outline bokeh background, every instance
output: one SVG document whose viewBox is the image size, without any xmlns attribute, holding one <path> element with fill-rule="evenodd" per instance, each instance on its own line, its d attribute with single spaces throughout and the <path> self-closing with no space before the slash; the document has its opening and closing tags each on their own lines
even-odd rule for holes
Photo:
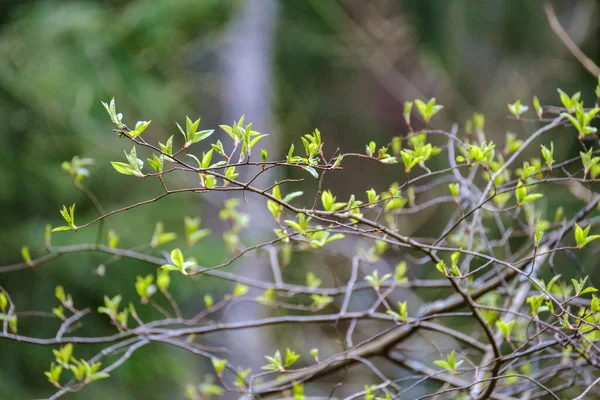
<svg viewBox="0 0 600 400">
<path fill-rule="evenodd" d="M 508 120 L 506 104 L 520 98 L 528 104 L 535 93 L 544 104 L 558 104 L 557 86 L 569 93 L 579 90 L 590 105 L 596 80 L 574 60 L 549 28 L 540 0 L 450 0 L 131 0 L 66 1 L 0 0 L 0 266 L 21 261 L 20 246 L 29 245 L 34 257 L 43 253 L 43 227 L 62 223 L 58 211 L 63 204 L 77 203 L 77 220 L 90 221 L 97 213 L 61 170 L 61 162 L 78 155 L 97 160 L 84 184 L 96 195 L 106 211 L 149 198 L 161 191 L 158 183 L 117 175 L 108 162 L 122 159 L 131 144 L 117 137 L 100 102 L 114 97 L 127 122 L 152 118 L 151 128 L 144 134 L 147 141 L 164 141 L 172 133 L 180 141 L 174 122 L 201 115 L 204 130 L 246 115 L 257 130 L 271 135 L 265 142 L 273 158 L 282 158 L 291 142 L 317 128 L 323 133 L 326 151 L 362 151 L 371 139 L 382 145 L 407 132 L 402 117 L 403 101 L 434 97 L 446 108 L 435 118 L 435 127 L 448 130 L 455 121 L 462 125 L 475 111 L 486 114 L 486 136 L 501 144 L 508 129 L 524 137 L 535 128 Z M 49 310 L 56 305 L 53 288 L 62 283 L 80 307 L 101 305 L 103 295 L 122 293 L 127 301 L 136 301 L 135 276 L 154 272 L 141 263 L 124 261 L 108 266 L 105 276 L 95 274 L 96 267 L 107 259 L 97 253 L 65 256 L 39 269 L 0 276 L 0 283 L 11 293 L 20 310 Z M 110 379 L 92 385 L 82 393 L 67 395 L 68 399 L 182 399 L 186 383 L 200 384 L 213 369 L 208 362 L 180 351 L 157 345 L 140 351 Z M 181 195 L 108 219 L 107 227 L 119 233 L 123 248 L 149 243 L 156 220 L 164 221 L 166 229 L 183 235 L 183 216 L 201 216 L 205 227 L 222 232 L 217 215 L 221 199 Z M 0 340 L 0 399 L 45 398 L 54 390 L 43 375 L 52 358 L 50 349 Z M 589 57 L 599 63 L 600 11 L 596 0 L 556 2 L 556 11 L 567 32 Z M 226 337 L 231 345 L 255 346 L 265 354 L 290 343 L 298 350 L 310 348 L 324 336 L 333 340 L 339 333 L 331 327 L 307 328 L 310 332 L 299 339 L 285 329 L 238 333 Z M 329 175 L 324 182 L 343 200 L 352 192 L 373 187 L 381 191 L 404 175 L 370 164 L 348 164 L 344 172 Z M 208 279 L 174 282 L 176 297 L 188 313 L 201 309 L 204 292 L 218 297 L 231 290 L 231 283 Z M 227 257 L 227 249 L 217 234 L 185 252 L 207 266 L 221 262 Z M 319 275 L 329 286 L 347 275 L 349 262 L 344 257 L 319 261 Z M 42 336 L 51 336 L 59 324 L 51 318 L 20 319 L 20 330 Z M 406 222 L 408 231 L 427 235 L 428 224 L 446 211 L 441 208 Z M 94 241 L 96 232 L 92 229 L 73 234 L 54 234 L 54 245 Z M 309 260 L 298 256 L 285 272 L 286 279 L 302 281 Z M 83 332 L 112 333 L 112 329 L 103 317 L 91 317 Z M 556 137 L 563 155 L 579 152 L 572 134 L 566 140 L 561 130 Z M 239 350 L 238 362 L 260 367 L 263 358 Z M 265 206 L 248 204 L 253 219 L 268 221 Z M 237 314 L 262 315 L 258 307 L 230 311 L 226 318 L 235 319 Z M 262 278 L 264 266 L 247 265 L 243 273 Z M 345 380 L 355 380 L 357 392 L 367 381 L 346 370 Z M 195 177 L 183 177 L 172 184 L 192 185 Z M 98 348 L 88 347 L 75 350 L 90 357 Z M 309 197 L 316 190 L 312 181 L 303 187 Z M 272 225 L 253 227 L 265 237 Z M 321 386 L 325 389 L 345 377 L 339 375 Z"/>
</svg>

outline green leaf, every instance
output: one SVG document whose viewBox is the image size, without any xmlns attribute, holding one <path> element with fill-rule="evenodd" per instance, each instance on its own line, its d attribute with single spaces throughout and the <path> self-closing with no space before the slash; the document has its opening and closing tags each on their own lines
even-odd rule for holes
<svg viewBox="0 0 600 400">
<path fill-rule="evenodd" d="M 590 224 L 586 229 L 582 229 L 576 222 L 575 225 L 575 229 L 574 234 L 578 249 L 582 248 L 586 245 L 592 241 L 600 238 L 600 235 L 593 235 L 588 237 L 591 226 Z"/>
<path fill-rule="evenodd" d="M 577 119 L 571 115 L 566 113 L 561 113 L 560 115 L 563 117 L 567 118 L 578 131 L 580 132 L 582 131 L 582 127 Z"/>
<path fill-rule="evenodd" d="M 306 283 L 309 288 L 317 288 L 322 284 L 322 280 L 317 277 L 314 273 L 310 272 L 308 272 L 306 276 Z"/>
<path fill-rule="evenodd" d="M 554 154 L 554 147 L 553 142 L 551 142 L 550 149 L 547 148 L 543 145 L 541 145 L 541 149 L 542 155 L 545 161 L 548 168 L 548 171 L 551 172 L 552 170 L 552 165 L 554 162 L 553 156 Z"/>
<path fill-rule="evenodd" d="M 364 279 L 371 284 L 372 288 L 379 289 L 384 282 L 392 276 L 392 274 L 385 274 L 383 277 L 379 278 L 377 269 L 370 275 L 367 275 Z"/>
<path fill-rule="evenodd" d="M 167 290 L 170 284 L 170 276 L 168 270 L 159 270 L 158 269 L 157 274 L 156 284 L 159 290 L 163 292 Z"/>
<path fill-rule="evenodd" d="M 540 118 L 541 120 L 543 113 L 543 109 L 541 105 L 537 96 L 534 96 L 533 99 L 533 103 L 534 109 L 539 120 Z"/>
<path fill-rule="evenodd" d="M 424 119 L 427 117 L 427 104 L 422 101 L 423 100 L 417 99 L 414 102 L 419 112 Z"/>
<path fill-rule="evenodd" d="M 586 287 L 586 288 L 582 290 L 579 294 L 579 295 L 583 295 L 589 293 L 597 292 L 599 290 L 593 287 Z"/>
<path fill-rule="evenodd" d="M 406 322 L 407 320 L 407 303 L 406 301 L 404 302 L 399 302 L 397 303 L 399 311 L 398 313 L 394 312 L 390 310 L 387 311 L 387 314 L 391 315 L 401 322 Z"/>
<path fill-rule="evenodd" d="M 185 262 L 184 257 L 182 252 L 179 248 L 175 248 L 177 249 L 172 250 L 170 254 L 171 259 L 174 265 L 180 269 L 183 269 L 184 263 Z"/>
<path fill-rule="evenodd" d="M 300 357 L 301 356 L 288 348 L 286 350 L 285 363 L 284 367 L 288 367 L 294 364 Z"/>
<path fill-rule="evenodd" d="M 204 130 L 194 134 L 193 138 L 191 140 L 192 144 L 200 142 L 211 136 L 214 132 L 214 130 Z"/>
<path fill-rule="evenodd" d="M 100 373 L 93 374 L 89 377 L 89 381 L 96 381 L 102 379 L 109 378 L 110 376 L 109 374 L 104 372 L 100 372 Z"/>
<path fill-rule="evenodd" d="M 216 372 L 217 376 L 222 377 L 222 374 L 227 364 L 228 360 L 224 359 L 214 358 L 212 358 L 212 363 Z"/>
<path fill-rule="evenodd" d="M 508 104 L 508 108 L 511 113 L 515 116 L 517 120 L 519 120 L 521 115 L 529 109 L 529 107 L 524 105 L 522 105 L 520 100 L 517 100 L 516 102 L 512 104 Z"/>
<path fill-rule="evenodd" d="M 452 183 L 448 185 L 450 191 L 452 195 L 455 199 L 458 199 L 459 195 L 460 184 L 458 183 Z"/>
<path fill-rule="evenodd" d="M 202 160 L 200 164 L 200 167 L 204 169 L 208 168 L 210 165 L 211 160 L 212 160 L 213 151 L 212 149 L 202 155 Z"/>
<path fill-rule="evenodd" d="M 230 166 L 232 167 L 228 167 L 225 171 L 225 176 L 230 179 L 233 180 L 235 180 L 239 174 L 235 172 L 235 166 Z M 224 182 L 228 183 L 230 182 L 226 181 Z"/>
<path fill-rule="evenodd" d="M 136 125 L 134 130 L 129 132 L 129 135 L 134 138 L 142 134 L 145 129 L 150 125 L 151 121 L 137 121 Z"/>
<path fill-rule="evenodd" d="M 436 269 L 440 272 L 445 275 L 447 275 L 446 266 L 444 260 L 440 260 L 436 265 Z"/>
<path fill-rule="evenodd" d="M 205 294 L 204 296 L 204 300 L 205 306 L 208 310 L 210 308 L 214 305 L 214 301 L 211 295 L 209 294 Z"/>
<path fill-rule="evenodd" d="M 71 360 L 73 352 L 73 344 L 69 343 L 56 350 L 56 349 L 52 351 L 55 358 L 59 365 L 64 366 L 62 367 L 68 368 L 70 360 Z"/>
<path fill-rule="evenodd" d="M 156 287 L 153 283 L 154 279 L 154 275 L 148 275 L 144 277 L 137 276 L 135 285 L 136 291 L 142 300 L 143 303 L 146 303 L 150 297 L 152 297 L 156 292 Z"/>
<path fill-rule="evenodd" d="M 169 264 L 165 264 L 160 267 L 161 268 L 164 270 L 171 271 L 171 270 L 176 271 L 182 272 L 181 271 L 179 268 Z"/>
<path fill-rule="evenodd" d="M 45 371 L 44 373 L 46 377 L 47 377 L 49 382 L 58 387 L 60 387 L 59 381 L 62 373 L 63 368 L 61 365 L 57 365 L 53 363 L 51 363 L 49 371 Z"/>
<path fill-rule="evenodd" d="M 246 294 L 247 293 L 249 289 L 248 286 L 244 285 L 240 283 L 237 283 L 235 287 L 234 286 L 233 295 L 235 297 L 240 297 Z"/>
<path fill-rule="evenodd" d="M 261 369 L 268 370 L 273 370 L 277 371 L 278 370 L 282 371 L 284 370 L 284 366 L 281 358 L 281 354 L 279 350 L 277 350 L 274 355 L 273 357 L 267 356 L 264 357 L 269 361 L 268 365 L 261 367 Z"/>
<path fill-rule="evenodd" d="M 520 204 L 523 204 L 531 202 L 543 197 L 543 194 L 530 194 L 524 197 Z"/>
<path fill-rule="evenodd" d="M 120 173 L 126 175 L 133 175 L 135 174 L 134 170 L 130 167 L 130 165 L 125 163 L 119 162 L 111 162 L 112 165 L 115 170 Z"/>
<path fill-rule="evenodd" d="M 404 103 L 403 112 L 403 116 L 406 123 L 409 127 L 411 125 L 410 120 L 410 118 L 413 106 L 413 102 L 409 101 L 405 101 Z"/>
<path fill-rule="evenodd" d="M 316 171 L 313 167 L 309 166 L 304 166 L 303 169 L 307 171 L 316 179 L 320 178 L 319 177 L 318 173 Z"/>
<path fill-rule="evenodd" d="M 157 156 L 153 152 L 153 158 L 151 159 L 147 159 L 148 162 L 153 169 L 158 173 L 159 173 L 163 172 L 164 156 L 164 155 Z"/>
<path fill-rule="evenodd" d="M 500 331 L 502 333 L 505 340 L 510 343 L 510 335 L 516 323 L 516 321 L 512 320 L 514 321 L 507 322 L 503 320 L 500 320 L 496 321 L 496 326 Z"/>
<path fill-rule="evenodd" d="M 451 367 L 446 361 L 442 360 L 435 360 L 434 363 L 439 366 L 445 369 L 450 370 L 451 370 Z"/>
<path fill-rule="evenodd" d="M 122 114 L 116 112 L 115 98 L 112 98 L 109 105 L 108 103 L 102 102 L 103 105 L 107 111 L 110 117 L 112 122 L 119 127 L 122 127 L 123 125 L 121 122 L 122 118 Z"/>
<path fill-rule="evenodd" d="M 28 246 L 23 246 L 21 250 L 21 253 L 24 260 L 28 265 L 32 265 L 32 261 L 30 253 Z"/>
<path fill-rule="evenodd" d="M 313 303 L 311 307 L 317 310 L 320 310 L 324 308 L 333 302 L 334 299 L 330 296 L 323 294 L 325 295 L 321 295 L 313 294 L 315 295 L 311 295 L 311 300 L 312 298 Z"/>
<path fill-rule="evenodd" d="M 324 211 L 331 211 L 332 208 L 334 203 L 335 203 L 336 197 L 332 195 L 331 191 L 330 190 L 326 190 L 322 192 L 321 199 Z"/>
<path fill-rule="evenodd" d="M 518 204 L 521 204 L 527 195 L 527 189 L 523 184 L 521 181 L 519 181 L 516 188 L 515 192 L 515 196 Z"/>
<path fill-rule="evenodd" d="M 8 300 L 7 296 L 2 292 L 0 292 L 0 309 L 2 312 L 6 312 L 6 309 L 9 303 Z"/>
<path fill-rule="evenodd" d="M 342 161 L 344 157 L 343 155 L 338 155 L 340 156 L 337 156 L 331 168 L 334 169 L 338 168 Z"/>
<path fill-rule="evenodd" d="M 108 244 L 110 248 L 114 248 L 113 249 L 118 247 L 119 239 L 119 237 L 114 230 L 109 230 L 108 235 Z"/>
<path fill-rule="evenodd" d="M 263 134 L 255 137 L 251 140 L 249 145 L 250 149 L 254 147 L 258 142 L 261 139 L 269 135 L 267 134 Z"/>
<path fill-rule="evenodd" d="M 555 283 L 560 279 L 561 275 L 562 274 L 557 274 L 559 275 L 555 275 L 546 286 L 546 290 L 550 293 Z"/>
<path fill-rule="evenodd" d="M 256 297 L 256 301 L 261 304 L 266 305 L 272 305 L 274 301 L 275 297 L 275 292 L 274 288 L 268 288 L 267 290 L 266 288 L 262 295 Z"/>
<path fill-rule="evenodd" d="M 61 231 L 71 230 L 72 228 L 68 226 L 61 226 L 63 227 L 59 227 L 52 229 L 52 232 L 56 232 Z"/>
<path fill-rule="evenodd" d="M 169 232 L 165 233 L 164 230 L 164 226 L 162 222 L 157 222 L 152 237 L 150 245 L 153 248 L 169 242 L 175 240 L 177 236 L 177 234 L 173 232 Z"/>
<path fill-rule="evenodd" d="M 303 195 L 303 192 L 301 191 L 297 191 L 288 194 L 283 198 L 283 202 L 288 203 L 292 201 L 294 199 Z"/>
<path fill-rule="evenodd" d="M 173 135 L 171 135 L 167 141 L 166 145 L 159 142 L 159 145 L 162 152 L 169 156 L 173 155 L 172 150 Z"/>
</svg>

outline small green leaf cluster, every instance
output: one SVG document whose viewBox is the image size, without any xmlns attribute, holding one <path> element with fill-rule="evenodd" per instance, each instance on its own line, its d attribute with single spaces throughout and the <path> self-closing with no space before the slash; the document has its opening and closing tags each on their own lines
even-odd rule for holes
<svg viewBox="0 0 600 400">
<path fill-rule="evenodd" d="M 207 138 L 213 134 L 215 130 L 206 130 L 198 131 L 199 123 L 200 125 L 201 118 L 199 118 L 195 121 L 193 121 L 186 115 L 185 132 L 179 123 L 175 123 L 178 129 L 184 138 L 184 142 L 183 149 L 187 149 L 193 144 L 197 143 Z"/>
<path fill-rule="evenodd" d="M 135 287 L 136 289 L 136 293 L 140 296 L 142 304 L 147 304 L 152 296 L 156 293 L 157 287 L 154 283 L 154 276 L 150 274 L 144 277 L 140 276 L 136 277 Z M 165 270 L 161 270 L 164 272 L 169 273 Z"/>
<path fill-rule="evenodd" d="M 567 113 L 561 113 L 562 117 L 567 118 L 579 133 L 579 140 L 583 140 L 586 135 L 597 133 L 597 128 L 590 126 L 592 120 L 600 111 L 600 107 L 595 107 L 588 111 L 585 110 L 583 101 L 579 102 L 582 93 L 578 92 L 570 97 L 564 92 L 562 90 L 558 89 L 561 101 L 567 110 Z M 571 115 L 575 112 L 575 116 Z"/>
<path fill-rule="evenodd" d="M 437 113 L 443 109 L 443 106 L 436 104 L 436 98 L 432 98 L 426 103 L 418 98 L 413 102 L 416 106 L 419 113 L 423 119 L 426 127 L 431 120 Z"/>
<path fill-rule="evenodd" d="M 71 205 L 73 206 L 70 206 L 68 210 L 67 210 L 66 206 L 63 206 L 63 208 L 60 212 L 64 219 L 68 225 L 66 226 L 59 227 L 52 229 L 52 232 L 69 230 L 73 230 L 77 231 L 78 229 L 74 222 L 74 216 L 75 204 Z"/>
<path fill-rule="evenodd" d="M 524 161 L 523 166 L 515 171 L 515 174 L 520 178 L 521 182 L 529 182 L 533 176 L 540 178 L 539 173 L 541 169 L 541 162 L 539 158 L 534 158 L 529 161 Z"/>
<path fill-rule="evenodd" d="M 223 221 L 230 223 L 230 228 L 223 233 L 223 239 L 228 248 L 232 251 L 239 250 L 240 248 L 240 241 L 239 232 L 248 226 L 250 220 L 250 216 L 239 211 L 238 208 L 240 204 L 240 200 L 236 198 L 230 198 L 225 201 L 223 207 L 219 213 L 219 218 Z"/>
<path fill-rule="evenodd" d="M 483 132 L 485 125 L 485 116 L 480 113 L 474 113 L 472 117 L 466 121 L 465 126 L 465 132 L 468 138 L 469 137 L 474 135 L 479 136 L 483 136 Z"/>
<path fill-rule="evenodd" d="M 407 265 L 406 261 L 400 261 L 396 266 L 394 272 L 394 280 L 396 284 L 403 284 L 408 282 L 408 278 L 405 276 L 408 268 L 408 263 Z"/>
<path fill-rule="evenodd" d="M 123 117 L 122 113 L 117 113 L 116 111 L 115 98 L 111 99 L 110 103 L 108 105 L 106 102 L 102 102 L 103 106 L 104 106 L 110 117 L 112 122 L 119 128 L 123 128 L 125 125 L 121 122 Z"/>
<path fill-rule="evenodd" d="M 516 320 L 508 321 L 502 320 L 498 320 L 495 324 L 498 329 L 502 334 L 507 343 L 511 343 L 510 336 L 513 329 L 516 324 Z"/>
<path fill-rule="evenodd" d="M 122 295 L 117 295 L 112 298 L 104 295 L 104 306 L 97 307 L 100 314 L 104 314 L 108 315 L 115 325 L 121 328 L 127 328 L 128 315 L 131 308 L 131 304 L 129 309 L 125 308 L 121 311 L 119 311 L 120 304 L 122 300 Z M 136 283 L 136 291 L 138 287 Z"/>
<path fill-rule="evenodd" d="M 60 301 L 60 305 L 52 310 L 53 314 L 62 320 L 66 320 L 64 313 L 65 308 L 73 312 L 74 313 L 78 311 L 74 308 L 74 304 L 72 296 L 70 293 L 65 292 L 64 287 L 60 285 L 55 288 L 55 297 Z"/>
<path fill-rule="evenodd" d="M 311 296 L 312 303 L 310 306 L 311 309 L 315 311 L 319 311 L 323 309 L 329 305 L 334 301 L 333 297 L 330 296 L 326 294 L 314 294 L 312 295 Z"/>
<path fill-rule="evenodd" d="M 140 135 L 145 131 L 152 121 L 148 121 L 138 121 L 135 126 L 135 129 L 129 132 L 129 135 L 134 138 Z"/>
<path fill-rule="evenodd" d="M 108 373 L 100 371 L 102 364 L 99 362 L 89 362 L 83 359 L 75 359 L 73 356 L 73 345 L 69 343 L 53 351 L 56 363 L 52 362 L 49 371 L 45 371 L 44 374 L 53 385 L 59 388 L 62 388 L 60 381 L 63 369 L 70 370 L 76 382 L 86 384 L 109 377 Z"/>
<path fill-rule="evenodd" d="M 511 114 L 515 116 L 517 120 L 519 120 L 521 115 L 527 111 L 528 111 L 529 107 L 522 104 L 520 100 L 516 100 L 514 104 L 508 104 L 508 108 Z"/>
<path fill-rule="evenodd" d="M 397 303 L 399 312 L 396 312 L 391 310 L 387 310 L 386 312 L 387 314 L 392 316 L 401 322 L 406 322 L 407 320 L 407 303 L 406 301 L 404 302 L 399 302 Z"/>
<path fill-rule="evenodd" d="M 580 227 L 576 222 L 575 224 L 575 229 L 574 233 L 576 244 L 578 249 L 582 248 L 590 242 L 600 238 L 600 235 L 589 235 L 590 230 L 592 225 L 589 225 L 584 229 Z"/>
<path fill-rule="evenodd" d="M 515 133 L 511 132 L 507 132 L 506 135 L 506 146 L 504 152 L 506 155 L 514 153 L 522 147 L 524 143 L 524 141 L 520 139 L 517 139 L 517 135 Z"/>
<path fill-rule="evenodd" d="M 430 158 L 440 153 L 441 149 L 432 145 L 432 144 L 426 142 L 427 136 L 423 133 L 420 134 L 409 136 L 409 141 L 413 148 L 414 149 L 406 149 L 399 151 L 405 167 L 405 171 L 407 174 L 411 172 L 414 167 L 419 164 L 421 168 L 426 169 L 425 164 Z"/>
<path fill-rule="evenodd" d="M 184 275 L 188 275 L 191 268 L 196 267 L 196 262 L 192 260 L 186 261 L 181 250 L 178 248 L 175 249 L 170 252 L 170 263 L 162 265 L 161 268 L 164 270 L 170 271 L 172 270 L 180 272 Z"/>
<path fill-rule="evenodd" d="M 17 328 L 18 322 L 17 315 L 12 313 L 11 314 L 7 314 L 9 304 L 9 300 L 7 296 L 4 292 L 0 290 L 0 321 L 7 321 L 9 328 L 13 334 L 17 334 Z"/>
<path fill-rule="evenodd" d="M 550 149 L 543 145 L 541 145 L 541 150 L 542 156 L 546 164 L 548 171 L 548 173 L 552 173 L 552 166 L 555 160 L 553 159 L 554 155 L 554 145 L 552 141 L 550 144 Z"/>
<path fill-rule="evenodd" d="M 257 132 L 252 130 L 252 122 L 244 126 L 245 116 L 242 116 L 238 122 L 234 121 L 231 126 L 221 125 L 220 126 L 232 139 L 236 148 L 241 142 L 242 146 L 239 162 L 243 161 L 247 155 L 249 159 L 251 154 L 251 150 L 260 140 L 268 135 Z"/>
<path fill-rule="evenodd" d="M 70 161 L 65 161 L 61 164 L 61 168 L 71 176 L 71 178 L 78 182 L 82 181 L 84 177 L 88 177 L 90 175 L 90 171 L 87 167 L 94 164 L 94 160 L 91 158 L 79 158 L 78 156 L 74 156 Z"/>
<path fill-rule="evenodd" d="M 376 290 L 380 290 L 379 289 L 385 281 L 391 277 L 393 275 L 389 273 L 384 275 L 380 278 L 377 270 L 375 270 L 371 275 L 367 275 L 364 279 Z"/>
<path fill-rule="evenodd" d="M 398 162 L 397 157 L 388 154 L 388 147 L 382 147 L 377 151 L 377 144 L 372 140 L 366 147 L 366 152 L 367 156 L 375 158 L 378 161 L 384 164 L 394 164 Z"/>
<path fill-rule="evenodd" d="M 184 220 L 185 227 L 186 245 L 189 247 L 193 246 L 199 241 L 211 234 L 212 230 L 208 228 L 200 229 L 201 222 L 200 218 L 196 217 L 196 218 L 185 217 Z"/>
<path fill-rule="evenodd" d="M 412 187 L 408 187 L 406 196 L 401 195 L 400 185 L 394 181 L 386 192 L 382 192 L 380 195 L 381 200 L 384 201 L 384 212 L 389 213 L 403 208 L 409 203 L 414 203 L 414 195 Z M 386 218 L 387 222 L 389 223 L 393 222 L 391 220 Z"/>
<path fill-rule="evenodd" d="M 288 348 L 287 347 L 285 355 L 285 363 L 283 360 L 280 352 L 278 349 L 273 356 L 265 356 L 265 359 L 270 363 L 260 368 L 264 370 L 277 371 L 285 371 L 289 367 L 295 363 L 301 356 Z"/>
<path fill-rule="evenodd" d="M 375 263 L 381 259 L 388 246 L 387 242 L 383 240 L 375 240 L 373 245 L 369 249 L 365 251 L 363 248 L 359 248 L 359 253 L 362 259 L 367 262 L 371 264 Z"/>
<path fill-rule="evenodd" d="M 169 243 L 177 238 L 177 234 L 174 232 L 164 232 L 164 224 L 161 222 L 157 222 L 154 229 L 150 244 L 151 248 L 155 248 L 163 244 Z"/>
<path fill-rule="evenodd" d="M 457 372 L 457 368 L 462 364 L 464 360 L 463 360 L 456 362 L 456 357 L 455 350 L 454 350 L 447 356 L 446 360 L 435 360 L 434 363 L 439 366 L 454 374 Z"/>
<path fill-rule="evenodd" d="M 448 269 L 446 262 L 442 259 L 436 263 L 436 268 L 439 272 L 448 277 L 452 276 L 457 277 L 462 276 L 461 272 L 458 266 L 458 261 L 460 257 L 460 252 L 456 251 L 450 255 L 451 265 Z"/>
<path fill-rule="evenodd" d="M 495 144 L 492 142 L 488 142 L 483 141 L 480 145 L 466 143 L 460 149 L 463 155 L 455 157 L 457 162 L 464 162 L 466 161 L 470 164 L 476 163 L 480 163 L 488 165 L 492 163 L 494 158 L 495 152 Z"/>
<path fill-rule="evenodd" d="M 127 163 L 119 162 L 111 162 L 114 169 L 118 172 L 125 175 L 131 175 L 139 177 L 143 179 L 146 175 L 141 171 L 144 165 L 143 160 L 137 158 L 136 149 L 134 145 L 129 154 L 125 151 L 125 155 L 128 162 Z"/>
<path fill-rule="evenodd" d="M 517 208 L 527 203 L 534 201 L 543 197 L 543 194 L 527 194 L 527 188 L 522 181 L 519 181 L 515 190 L 515 195 L 517 203 Z"/>
<path fill-rule="evenodd" d="M 591 148 L 586 152 L 580 152 L 580 156 L 584 169 L 584 179 L 592 169 L 592 177 L 595 178 L 598 173 L 598 168 L 596 167 L 600 161 L 600 157 L 593 157 L 593 149 Z"/>
<path fill-rule="evenodd" d="M 321 196 L 322 205 L 324 210 L 330 212 L 335 212 L 346 207 L 347 203 L 341 202 L 336 202 L 336 198 L 330 190 L 324 190 Z"/>
<path fill-rule="evenodd" d="M 303 195 L 303 192 L 299 191 L 293 192 L 289 194 L 282 198 L 281 192 L 278 184 L 274 184 L 272 191 L 272 197 L 280 201 L 267 200 L 267 207 L 273 216 L 276 221 L 279 222 L 279 218 L 283 211 L 283 207 L 282 203 L 290 203 L 294 199 Z"/>
</svg>

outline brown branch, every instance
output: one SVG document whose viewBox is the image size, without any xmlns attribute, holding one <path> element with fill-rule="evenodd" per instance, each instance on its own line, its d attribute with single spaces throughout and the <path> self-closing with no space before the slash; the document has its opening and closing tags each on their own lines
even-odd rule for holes
<svg viewBox="0 0 600 400">
<path fill-rule="evenodd" d="M 544 8 L 547 19 L 553 31 L 571 53 L 587 71 L 596 77 L 600 76 L 600 67 L 596 64 L 582 52 L 574 41 L 570 37 L 558 20 L 553 7 L 551 3 L 545 3 Z"/>
</svg>

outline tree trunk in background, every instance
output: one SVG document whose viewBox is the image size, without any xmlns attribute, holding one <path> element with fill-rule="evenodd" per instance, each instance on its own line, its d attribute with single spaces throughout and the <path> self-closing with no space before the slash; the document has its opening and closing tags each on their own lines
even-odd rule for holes
<svg viewBox="0 0 600 400">
<path fill-rule="evenodd" d="M 255 148 L 253 159 L 257 159 L 260 148 L 266 148 L 273 157 L 278 148 L 276 137 L 272 132 L 272 95 L 274 88 L 272 69 L 274 34 L 278 11 L 277 0 L 245 0 L 239 7 L 236 14 L 230 22 L 230 30 L 221 56 L 224 100 L 221 120 L 228 124 L 244 115 L 246 122 L 253 122 L 253 130 L 271 134 Z M 237 362 L 256 371 L 264 364 L 264 355 L 273 353 L 275 349 L 269 328 L 253 329 L 228 333 L 225 342 L 232 345 L 233 359 Z M 267 222 L 273 220 L 264 203 L 250 201 L 243 205 L 243 212 L 250 214 L 252 226 L 246 234 L 251 234 L 251 243 L 257 243 L 266 232 Z M 253 256 L 238 263 L 238 269 L 245 275 L 261 280 L 269 281 L 273 280 L 267 257 L 260 253 L 260 260 Z M 264 317 L 264 313 L 258 305 L 242 303 L 234 306 L 224 315 L 228 321 L 252 320 Z M 273 174 L 266 173 L 266 177 L 272 183 L 276 178 Z M 244 171 L 240 168 L 240 178 L 244 177 Z M 268 230 L 273 227 L 269 223 Z"/>
</svg>

